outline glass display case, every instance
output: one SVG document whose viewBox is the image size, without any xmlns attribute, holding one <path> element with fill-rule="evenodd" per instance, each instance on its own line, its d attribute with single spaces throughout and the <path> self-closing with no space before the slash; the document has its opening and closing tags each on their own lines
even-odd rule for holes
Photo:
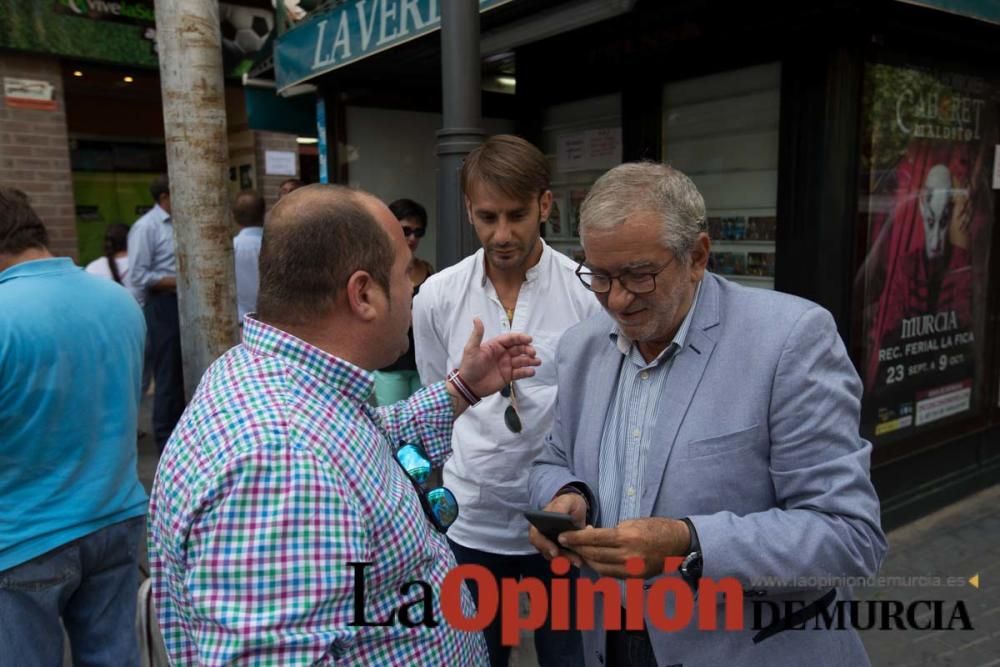
<svg viewBox="0 0 1000 667">
<path fill-rule="evenodd" d="M 712 244 L 709 269 L 732 280 L 755 287 L 773 288 L 775 272 L 775 246 L 780 94 L 780 65 L 773 63 L 670 83 L 665 86 L 663 96 L 663 160 L 685 173 L 695 182 L 705 199 L 708 229 Z"/>
</svg>

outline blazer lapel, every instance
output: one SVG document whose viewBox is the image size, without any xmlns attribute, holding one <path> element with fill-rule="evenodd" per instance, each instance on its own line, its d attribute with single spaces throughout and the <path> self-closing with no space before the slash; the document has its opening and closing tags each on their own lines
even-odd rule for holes
<svg viewBox="0 0 1000 667">
<path fill-rule="evenodd" d="M 601 440 L 607 415 L 612 401 L 623 356 L 604 334 L 597 342 L 599 349 L 596 362 L 591 365 L 590 373 L 585 374 L 586 387 L 581 388 L 584 398 L 576 446 L 582 454 L 579 458 L 582 466 L 576 474 L 596 492 L 599 484 L 599 464 Z"/>
<path fill-rule="evenodd" d="M 719 323 L 719 287 L 714 276 L 705 273 L 692 322 L 683 349 L 676 355 L 659 400 L 652 439 L 646 460 L 643 478 L 643 492 L 640 501 L 641 516 L 649 516 L 660 489 L 666 466 L 673 449 L 677 435 L 715 346 L 715 338 L 707 332 Z"/>
</svg>

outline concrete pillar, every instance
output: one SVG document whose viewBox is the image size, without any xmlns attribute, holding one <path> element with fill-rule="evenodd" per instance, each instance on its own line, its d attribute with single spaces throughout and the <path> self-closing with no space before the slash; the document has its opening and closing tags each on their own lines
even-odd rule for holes
<svg viewBox="0 0 1000 667">
<path fill-rule="evenodd" d="M 482 142 L 484 136 L 481 113 L 480 57 L 479 40 L 479 4 L 477 0 L 442 0 L 441 11 L 443 126 L 437 134 L 438 180 L 438 214 L 437 261 L 439 270 L 455 263 L 476 250 L 480 244 L 467 220 L 460 183 L 460 172 L 464 157 Z"/>
</svg>

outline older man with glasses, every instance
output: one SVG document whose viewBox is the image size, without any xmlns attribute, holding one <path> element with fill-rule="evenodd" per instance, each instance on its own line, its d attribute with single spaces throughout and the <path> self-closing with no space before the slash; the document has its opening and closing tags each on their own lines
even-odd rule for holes
<svg viewBox="0 0 1000 667">
<path fill-rule="evenodd" d="M 425 381 L 447 372 L 460 360 L 464 343 L 463 322 L 474 316 L 481 317 L 489 335 L 515 331 L 530 333 L 542 365 L 533 378 L 506 384 L 502 391 L 456 421 L 453 442 L 454 454 L 444 467 L 444 479 L 462 504 L 462 512 L 448 534 L 459 563 L 485 566 L 497 579 L 529 577 L 551 581 L 550 568 L 528 542 L 528 524 L 522 513 L 528 508 L 528 471 L 552 425 L 556 377 L 548 369 L 554 369 L 558 339 L 566 329 L 601 310 L 597 302 L 572 274 L 576 263 L 546 245 L 540 237 L 541 224 L 549 218 L 552 200 L 547 160 L 537 148 L 519 137 L 501 135 L 492 137 L 467 157 L 461 175 L 468 216 L 484 249 L 429 278 L 414 301 L 414 332 L 418 370 Z M 577 666 L 581 659 L 578 632 L 554 631 L 545 625 L 535 632 L 535 645 L 541 667 Z M 507 667 L 509 648 L 500 644 L 499 613 L 486 632 L 492 666 Z"/>
<path fill-rule="evenodd" d="M 701 595 L 697 619 L 671 633 L 650 624 L 650 619 L 680 618 L 675 596 L 650 594 L 645 609 L 598 607 L 595 628 L 583 634 L 587 667 L 654 667 L 658 665 L 868 665 L 858 633 L 810 623 L 811 619 L 831 612 L 834 599 L 850 600 L 850 589 L 809 587 L 808 582 L 875 574 L 887 549 L 879 518 L 879 502 L 869 477 L 871 445 L 859 436 L 861 384 L 830 313 L 816 304 L 785 294 L 740 286 L 705 271 L 711 246 L 705 230 L 705 202 L 692 181 L 677 170 L 653 162 L 617 166 L 597 181 L 581 207 L 581 234 L 587 260 L 576 273 L 608 313 L 571 329 L 563 338 L 557 368 L 559 382 L 555 426 L 530 475 L 535 506 L 570 515 L 581 529 L 563 532 L 554 542 L 533 528 L 532 541 L 547 558 L 563 552 L 590 577 L 626 578 L 628 559 L 639 559 L 639 579 L 662 577 L 667 557 L 680 562 L 679 575 L 696 594 L 703 579 L 734 579 L 745 588 L 744 600 Z M 742 604 L 743 630 L 705 630 L 706 618 L 721 629 L 732 604 Z M 637 611 L 643 618 L 643 628 L 621 627 Z M 793 627 L 807 627 L 805 632 L 781 632 Z"/>
</svg>

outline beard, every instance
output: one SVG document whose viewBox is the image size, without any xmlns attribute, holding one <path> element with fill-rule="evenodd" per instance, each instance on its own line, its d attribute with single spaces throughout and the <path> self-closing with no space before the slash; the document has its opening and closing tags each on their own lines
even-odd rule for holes
<svg viewBox="0 0 1000 667">
<path fill-rule="evenodd" d="M 486 250 L 493 265 L 499 268 L 506 269 L 511 269 L 525 264 L 535 248 L 540 241 L 536 238 L 534 242 L 529 247 L 519 243 L 501 246 L 493 245 L 488 246 Z"/>
</svg>

